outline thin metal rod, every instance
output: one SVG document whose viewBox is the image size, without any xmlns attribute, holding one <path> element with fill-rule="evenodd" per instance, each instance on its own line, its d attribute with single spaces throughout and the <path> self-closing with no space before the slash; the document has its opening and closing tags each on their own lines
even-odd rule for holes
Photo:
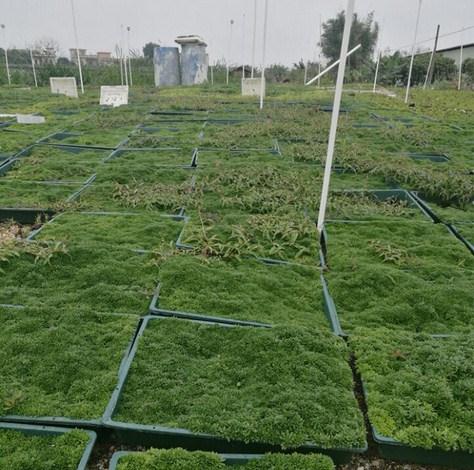
<svg viewBox="0 0 474 470">
<path fill-rule="evenodd" d="M 226 61 L 226 85 L 229 85 L 230 73 L 230 60 L 232 52 L 233 27 L 234 21 L 232 18 L 230 21 L 230 28 L 229 43 L 228 58 Z"/>
<path fill-rule="evenodd" d="M 322 39 L 322 15 L 320 15 L 319 28 L 319 36 L 320 42 L 319 40 L 318 57 L 318 74 L 321 74 L 321 59 Z M 322 86 L 321 85 L 321 76 L 319 76 L 318 79 L 318 87 Z"/>
<path fill-rule="evenodd" d="M 262 52 L 262 70 L 261 74 L 260 95 L 260 109 L 262 110 L 264 105 L 265 83 L 266 54 L 267 33 L 268 21 L 268 0 L 265 0 L 264 21 L 263 39 Z"/>
<path fill-rule="evenodd" d="M 246 16 L 244 12 L 243 16 L 242 25 L 242 52 L 241 50 L 242 58 L 242 78 L 245 79 L 245 34 Z"/>
<path fill-rule="evenodd" d="M 133 86 L 132 67 L 131 66 L 131 58 L 130 39 L 130 30 L 131 30 L 130 26 L 127 26 L 127 37 L 128 57 L 128 62 L 129 76 L 129 80 L 130 86 Z"/>
<path fill-rule="evenodd" d="M 255 61 L 256 51 L 256 43 L 257 21 L 257 0 L 254 0 L 254 15 L 253 30 L 252 51 L 251 75 L 251 78 L 254 78 Z"/>
<path fill-rule="evenodd" d="M 9 66 L 8 56 L 6 34 L 6 30 L 5 32 L 6 26 L 2 23 L 0 26 L 3 32 L 4 48 L 4 52 L 6 68 L 8 84 L 10 87 L 11 83 L 11 78 Z"/>
<path fill-rule="evenodd" d="M 434 61 L 437 48 L 440 30 L 440 25 L 437 25 L 437 29 L 436 33 L 435 40 L 427 71 L 423 88 L 425 91 L 428 84 L 432 85 L 431 84 L 434 71 Z"/>
<path fill-rule="evenodd" d="M 124 52 L 124 26 L 125 25 L 121 24 L 121 57 L 123 64 L 125 81 L 125 85 L 128 86 L 129 83 L 128 78 L 127 61 L 127 57 L 125 53 Z"/>
<path fill-rule="evenodd" d="M 422 0 L 419 0 L 416 24 L 414 36 L 414 40 L 412 48 L 411 58 L 407 86 L 405 98 L 405 103 L 408 103 L 411 84 L 412 73 L 413 69 L 415 53 L 419 24 L 422 4 Z"/>
<path fill-rule="evenodd" d="M 379 70 L 380 64 L 382 51 L 379 51 L 378 56 L 376 67 L 374 82 L 373 89 L 373 93 L 377 93 L 376 92 L 377 83 Z"/>
<path fill-rule="evenodd" d="M 36 71 L 34 59 L 32 49 L 29 50 L 30 54 L 30 57 L 32 65 L 32 70 L 34 79 L 35 87 L 38 87 L 38 85 Z"/>
<path fill-rule="evenodd" d="M 309 63 L 309 61 L 306 61 L 304 67 L 304 83 L 306 83 L 307 79 Z"/>
<path fill-rule="evenodd" d="M 459 73 L 458 80 L 458 90 L 461 90 L 462 82 L 462 77 L 463 59 L 463 44 L 461 44 L 460 53 Z"/>
<path fill-rule="evenodd" d="M 325 75 L 331 70 L 341 63 L 339 58 L 337 61 L 332 64 L 322 72 L 305 84 L 306 86 L 310 85 Z M 348 52 L 346 54 L 346 58 L 353 54 L 354 53 L 359 49 L 361 48 L 361 44 L 358 44 L 358 45 Z"/>
<path fill-rule="evenodd" d="M 73 25 L 74 34 L 76 46 L 76 52 L 79 71 L 81 90 L 82 94 L 84 94 L 84 88 L 83 79 L 82 68 L 79 50 L 78 43 L 79 45 L 78 37 L 76 21 L 74 5 L 74 0 L 70 0 L 72 13 Z"/>
<path fill-rule="evenodd" d="M 348 51 L 353 16 L 355 3 L 355 0 L 348 0 L 347 4 L 344 29 L 340 56 L 338 73 L 335 92 L 331 122 L 325 168 L 317 226 L 320 235 L 324 229 L 326 210 L 329 192 L 331 174 L 335 147 L 339 117 L 340 107 L 342 96 Z"/>
</svg>

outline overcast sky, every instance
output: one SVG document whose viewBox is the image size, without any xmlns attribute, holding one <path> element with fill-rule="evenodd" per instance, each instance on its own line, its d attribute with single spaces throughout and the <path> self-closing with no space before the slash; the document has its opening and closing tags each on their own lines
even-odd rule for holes
<svg viewBox="0 0 474 470">
<path fill-rule="evenodd" d="M 121 24 L 131 27 L 131 48 L 140 49 L 147 41 L 159 42 L 163 45 L 174 45 L 174 38 L 180 34 L 199 34 L 208 42 L 211 62 L 230 54 L 232 62 L 241 63 L 243 56 L 248 64 L 251 60 L 254 0 L 74 0 L 78 27 L 79 47 L 93 51 L 113 51 L 120 38 Z M 319 36 L 319 18 L 327 19 L 346 6 L 346 0 L 269 0 L 268 63 L 290 64 L 300 58 L 309 59 L 316 57 L 316 46 Z M 9 47 L 24 47 L 43 37 L 52 37 L 59 42 L 63 54 L 74 45 L 70 0 L 0 0 L 0 23 L 5 24 L 6 41 Z M 356 0 L 356 11 L 363 16 L 374 9 L 376 19 L 381 25 L 381 48 L 398 48 L 411 43 L 413 39 L 416 11 L 418 2 L 414 0 Z M 441 34 L 450 32 L 474 25 L 474 0 L 424 0 L 420 25 L 419 40 L 433 38 L 437 24 L 441 23 Z M 439 47 L 448 47 L 462 43 L 474 42 L 474 28 L 467 31 L 441 39 Z M 258 0 L 257 62 L 260 62 L 264 0 Z M 230 19 L 234 19 L 232 49 L 230 45 Z M 0 40 L 3 46 L 5 39 L 0 35 Z"/>
</svg>

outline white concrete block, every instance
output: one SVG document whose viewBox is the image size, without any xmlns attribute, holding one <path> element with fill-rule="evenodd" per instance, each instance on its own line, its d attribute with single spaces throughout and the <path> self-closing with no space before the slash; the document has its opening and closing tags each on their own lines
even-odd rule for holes
<svg viewBox="0 0 474 470">
<path fill-rule="evenodd" d="M 45 123 L 45 117 L 43 116 L 34 115 L 30 114 L 18 114 L 16 115 L 17 121 L 18 123 L 23 124 L 40 124 Z"/>
<path fill-rule="evenodd" d="M 57 94 L 62 94 L 74 98 L 78 98 L 77 86 L 75 77 L 50 77 L 50 84 L 51 92 Z"/>
<path fill-rule="evenodd" d="M 242 79 L 242 96 L 260 96 L 261 86 L 261 77 L 257 78 L 248 78 Z M 266 90 L 266 84 L 264 81 L 264 97 Z"/>
<path fill-rule="evenodd" d="M 107 106 L 111 106 L 116 107 L 128 104 L 129 88 L 128 86 L 101 86 L 100 91 L 100 105 Z"/>
</svg>

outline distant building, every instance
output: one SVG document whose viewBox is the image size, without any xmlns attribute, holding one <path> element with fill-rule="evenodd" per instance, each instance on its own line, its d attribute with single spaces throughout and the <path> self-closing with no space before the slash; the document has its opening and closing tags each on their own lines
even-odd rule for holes
<svg viewBox="0 0 474 470">
<path fill-rule="evenodd" d="M 33 50 L 32 54 L 35 65 L 39 66 L 46 65 L 55 65 L 57 61 L 56 50 L 53 48 L 46 48 L 42 49 Z"/>
<path fill-rule="evenodd" d="M 87 65 L 95 66 L 106 65 L 110 64 L 114 62 L 111 52 L 106 52 L 102 51 L 95 54 L 88 54 L 86 49 L 79 48 L 78 50 L 81 61 L 82 64 Z M 69 50 L 71 63 L 77 64 L 77 52 L 76 48 L 70 48 Z"/>
<path fill-rule="evenodd" d="M 441 54 L 443 56 L 454 60 L 458 68 L 460 64 L 460 53 L 461 45 L 453 47 L 442 49 L 437 49 L 437 54 Z M 470 43 L 462 46 L 463 48 L 463 63 L 466 59 L 470 58 L 474 59 L 474 43 Z"/>
</svg>

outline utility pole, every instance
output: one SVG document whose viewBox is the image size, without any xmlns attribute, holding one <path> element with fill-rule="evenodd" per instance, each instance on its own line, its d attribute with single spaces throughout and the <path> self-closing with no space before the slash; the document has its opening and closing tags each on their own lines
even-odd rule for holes
<svg viewBox="0 0 474 470">
<path fill-rule="evenodd" d="M 377 82 L 378 78 L 380 64 L 382 51 L 380 50 L 379 49 L 378 55 L 376 67 L 374 82 L 373 89 L 373 93 L 376 93 Z"/>
<path fill-rule="evenodd" d="M 423 88 L 425 90 L 428 84 L 431 85 L 434 71 L 435 61 L 435 56 L 437 49 L 439 37 L 440 29 L 440 25 L 438 25 L 437 28 L 433 50 L 431 55 L 429 64 Z"/>
</svg>

